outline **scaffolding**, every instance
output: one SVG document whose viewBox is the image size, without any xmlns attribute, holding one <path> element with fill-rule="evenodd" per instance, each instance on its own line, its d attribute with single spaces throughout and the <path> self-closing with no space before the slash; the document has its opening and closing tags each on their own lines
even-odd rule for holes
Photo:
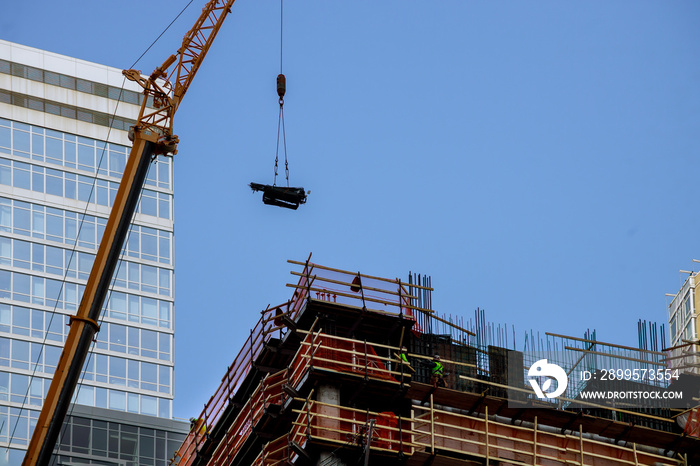
<svg viewBox="0 0 700 466">
<path fill-rule="evenodd" d="M 480 417 L 433 406 L 432 398 L 429 406 L 414 406 L 410 417 L 403 418 L 392 413 L 368 411 L 318 402 L 307 398 L 298 400 L 304 404 L 293 412 L 297 414 L 290 433 L 266 444 L 252 465 L 271 466 L 293 463 L 310 442 L 326 444 L 334 448 L 360 447 L 364 444 L 369 421 L 373 420 L 377 423 L 369 443 L 371 449 L 377 453 L 400 453 L 408 457 L 421 452 L 452 453 L 462 458 L 481 459 L 488 465 L 491 460 L 516 465 L 527 465 L 596 464 L 602 460 L 608 465 L 685 465 L 684 460 L 669 458 L 660 451 L 654 452 L 634 443 L 621 445 L 614 444 L 584 433 L 582 429 L 561 433 L 554 429 L 539 425 L 537 416 L 531 424 L 512 425 L 510 421 L 488 413 L 488 406 Z"/>
<path fill-rule="evenodd" d="M 295 292 L 291 300 L 281 305 L 261 311 L 261 316 L 232 363 L 228 368 L 218 389 L 205 405 L 203 410 L 197 419 L 204 424 L 206 431 L 211 431 L 223 415 L 230 407 L 231 403 L 260 353 L 276 332 L 282 337 L 288 330 L 284 323 L 293 321 L 300 311 L 308 294 L 308 272 L 306 277 L 302 277 L 299 282 L 300 287 Z M 192 429 L 170 462 L 183 466 L 190 466 L 204 445 L 208 437 L 200 433 L 198 429 Z"/>
<path fill-rule="evenodd" d="M 584 410 L 571 410 L 583 386 L 574 382 L 556 404 L 537 400 L 522 380 L 525 369 L 539 357 L 551 357 L 571 375 L 600 368 L 665 367 L 674 353 L 626 347 L 596 340 L 594 333 L 578 338 L 546 333 L 547 344 L 532 345 L 538 349 L 527 354 L 492 345 L 482 329 L 467 330 L 461 320 L 438 317 L 430 307 L 430 281 L 410 280 L 408 286 L 399 279 L 386 279 L 317 265 L 307 262 L 288 261 L 303 270 L 291 274 L 298 278 L 291 301 L 265 310 L 194 426 L 171 462 L 179 466 L 249 464 L 259 465 L 308 464 L 320 449 L 331 454 L 379 455 L 405 465 L 405 458 L 415 458 L 418 465 L 435 454 L 483 464 L 493 461 L 519 465 L 594 464 L 629 465 L 688 465 L 686 452 L 700 449 L 698 411 L 688 411 L 687 434 L 679 437 L 673 416 L 664 412 L 616 408 L 587 402 Z M 443 389 L 432 384 L 426 367 L 436 349 L 440 350 L 445 371 L 452 375 Z M 318 399 L 320 387 L 342 386 L 345 394 L 333 403 Z M 450 326 L 452 333 L 437 335 L 429 331 Z M 405 362 L 400 358 L 401 346 L 409 346 Z M 519 383 L 504 376 L 520 372 Z"/>
</svg>

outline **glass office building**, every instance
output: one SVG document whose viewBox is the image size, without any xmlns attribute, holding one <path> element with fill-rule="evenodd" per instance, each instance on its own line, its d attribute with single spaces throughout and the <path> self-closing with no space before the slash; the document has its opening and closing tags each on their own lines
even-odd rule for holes
<svg viewBox="0 0 700 466">
<path fill-rule="evenodd" d="M 26 448 L 69 329 L 69 317 L 77 310 L 131 146 L 126 132 L 135 121 L 143 95 L 135 84 L 124 80 L 120 70 L 39 50 L 0 40 L 0 448 L 0 463 L 14 464 L 5 453 L 7 445 L 16 453 Z M 138 208 L 103 313 L 100 330 L 87 361 L 73 402 L 81 406 L 123 413 L 134 424 L 143 416 L 171 420 L 173 393 L 173 173 L 171 158 L 158 157 L 151 165 Z M 116 464 L 144 464 L 119 451 Z M 181 437 L 183 423 L 172 423 L 172 431 Z M 145 464 L 162 464 L 156 457 Z M 69 464 L 112 464 L 108 463 L 73 462 Z"/>
</svg>

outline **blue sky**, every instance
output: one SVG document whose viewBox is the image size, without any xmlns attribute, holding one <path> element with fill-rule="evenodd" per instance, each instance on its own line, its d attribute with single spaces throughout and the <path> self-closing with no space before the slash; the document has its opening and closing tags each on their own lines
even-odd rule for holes
<svg viewBox="0 0 700 466">
<path fill-rule="evenodd" d="M 174 120 L 181 141 L 176 159 L 176 416 L 186 418 L 202 410 L 262 309 L 291 298 L 289 259 L 303 261 L 311 253 L 319 264 L 380 276 L 405 278 L 409 270 L 433 277 L 433 306 L 439 313 L 472 317 L 477 306 L 486 310 L 486 320 L 515 325 L 518 344 L 527 329 L 581 336 L 587 328 L 596 329 L 601 340 L 635 346 L 637 319 L 665 323 L 668 299 L 663 294 L 677 291 L 684 278 L 677 270 L 693 268 L 692 258 L 700 259 L 697 176 L 700 159 L 700 3 L 692 1 L 539 2 L 443 0 L 439 2 L 397 1 L 350 2 L 297 0 L 285 2 L 284 67 L 288 88 L 285 111 L 291 185 L 311 189 L 308 203 L 295 212 L 267 206 L 246 187 L 250 181 L 272 183 L 278 113 L 275 78 L 279 71 L 279 0 L 238 0 Z M 1 39 L 119 68 L 128 68 L 188 2 L 177 0 L 103 2 L 5 2 L 0 24 Z M 191 27 L 204 2 L 195 2 L 135 67 L 149 73 L 179 47 L 182 35 Z"/>
</svg>

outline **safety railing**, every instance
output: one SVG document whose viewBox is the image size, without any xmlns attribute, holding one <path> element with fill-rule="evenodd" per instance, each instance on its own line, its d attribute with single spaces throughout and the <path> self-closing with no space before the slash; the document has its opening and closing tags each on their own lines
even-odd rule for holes
<svg viewBox="0 0 700 466">
<path fill-rule="evenodd" d="M 663 360 L 668 368 L 676 370 L 680 373 L 685 373 L 700 374 L 700 345 L 696 342 L 690 342 L 670 348 L 664 349 L 665 356 Z"/>
<path fill-rule="evenodd" d="M 319 334 L 310 332 L 298 349 L 289 367 L 267 376 L 263 379 L 245 404 L 240 410 L 237 416 L 218 445 L 209 464 L 229 464 L 252 433 L 255 427 L 262 417 L 266 409 L 273 404 L 281 406 L 285 404 L 289 396 L 284 390 L 285 385 L 296 388 L 300 383 L 310 367 L 310 356 L 318 346 L 317 342 Z"/>
<path fill-rule="evenodd" d="M 368 442 L 371 448 L 381 451 L 412 454 L 413 443 L 411 441 L 412 431 L 411 424 L 412 420 L 400 417 L 391 412 L 374 412 L 329 404 L 307 399 L 302 407 L 293 411 L 299 415 L 294 423 L 291 439 L 301 446 L 306 439 L 335 443 L 341 445 L 366 445 Z M 370 429 L 370 420 L 375 421 Z"/>
<path fill-rule="evenodd" d="M 680 465 L 681 461 L 640 449 L 636 444 L 618 445 L 599 440 L 582 432 L 580 426 L 578 432 L 563 435 L 560 429 L 548 428 L 538 425 L 536 416 L 531 426 L 513 425 L 507 418 L 499 422 L 490 417 L 486 406 L 485 417 L 477 417 L 421 406 L 414 406 L 413 441 L 417 449 L 433 451 L 438 450 L 451 451 L 485 458 L 487 463 L 491 460 L 504 461 L 510 464 L 525 465 L 548 464 L 599 464 L 622 465 Z"/>
<path fill-rule="evenodd" d="M 261 317 L 242 346 L 238 354 L 228 369 L 218 389 L 206 404 L 199 418 L 210 432 L 226 409 L 252 367 L 253 363 L 260 353 L 266 342 L 270 340 L 275 332 L 285 330 L 284 318 L 294 320 L 302 308 L 308 296 L 307 278 L 302 277 L 299 282 L 299 286 L 290 301 L 281 305 L 262 311 Z M 194 460 L 197 454 L 201 449 L 207 437 L 190 433 L 169 463 L 181 466 L 189 466 Z M 313 266 L 307 263 L 304 270 L 305 277 L 310 276 L 310 272 Z"/>
<path fill-rule="evenodd" d="M 366 446 L 370 431 L 372 435 L 369 444 L 372 450 L 412 455 L 417 451 L 435 452 L 439 451 L 484 458 L 486 462 L 495 461 L 516 465 L 576 464 L 585 465 L 597 464 L 642 466 L 650 464 L 663 465 L 684 465 L 683 460 L 668 457 L 633 444 L 616 444 L 597 439 L 583 432 L 561 433 L 560 429 L 538 425 L 537 417 L 530 425 L 515 425 L 508 419 L 499 420 L 488 413 L 488 407 L 483 416 L 472 416 L 430 407 L 414 406 L 411 418 L 402 418 L 391 413 L 380 413 L 355 409 L 306 399 L 302 407 L 294 410 L 298 416 L 289 435 L 265 446 L 259 459 L 267 458 L 268 462 L 261 462 L 253 464 L 276 465 L 304 447 L 304 442 L 309 441 L 342 446 Z M 370 419 L 375 427 L 370 429 Z"/>
<path fill-rule="evenodd" d="M 235 418 L 216 448 L 209 463 L 213 465 L 230 463 L 250 436 L 267 408 L 272 404 L 283 406 L 290 395 L 283 389 L 286 384 L 293 392 L 299 389 L 310 368 L 322 369 L 385 381 L 397 382 L 396 378 L 404 374 L 399 360 L 378 356 L 372 344 L 362 341 L 327 335 L 317 331 L 301 332 L 306 334 L 290 364 L 287 368 L 264 378 Z M 388 351 L 396 352 L 397 348 L 381 345 Z M 389 368 L 392 363 L 398 365 L 398 370 Z"/>
<path fill-rule="evenodd" d="M 299 356 L 306 360 L 305 366 L 359 376 L 370 379 L 380 380 L 398 383 L 401 379 L 409 376 L 409 365 L 401 363 L 395 356 L 400 350 L 396 347 L 336 336 L 316 332 L 308 333 L 301 346 L 309 349 Z M 391 356 L 381 356 L 377 354 L 377 350 L 382 350 Z"/>
<path fill-rule="evenodd" d="M 303 266 L 302 272 L 291 272 L 300 278 L 296 285 L 287 284 L 295 289 L 292 299 L 284 304 L 264 311 L 223 378 L 219 388 L 206 404 L 198 419 L 204 424 L 204 430 L 211 432 L 252 367 L 264 346 L 276 332 L 285 333 L 288 322 L 294 320 L 302 310 L 308 299 L 326 300 L 350 305 L 377 312 L 404 316 L 415 321 L 414 311 L 430 313 L 434 311 L 411 306 L 411 300 L 416 298 L 408 294 L 400 279 L 393 280 L 333 269 L 307 262 L 288 261 L 293 264 Z M 387 362 L 391 357 L 382 357 L 371 353 L 372 348 L 364 352 L 358 345 L 362 342 L 355 342 L 348 346 L 348 342 L 339 342 L 330 346 L 326 343 L 321 345 L 323 353 L 318 355 L 314 363 L 314 352 L 308 352 L 296 359 L 287 376 L 289 384 L 296 384 L 304 374 L 309 365 L 393 381 L 402 372 L 388 370 Z M 190 466 L 208 437 L 191 432 L 169 463 L 181 466 Z M 338 361 L 333 361 L 332 357 L 338 357 Z"/>
<path fill-rule="evenodd" d="M 418 307 L 411 304 L 417 297 L 410 295 L 407 291 L 404 283 L 398 279 L 389 279 L 341 270 L 314 264 L 310 267 L 308 263 L 299 262 L 290 260 L 289 263 L 305 267 L 302 272 L 291 271 L 292 275 L 300 277 L 298 284 L 286 284 L 298 291 L 303 289 L 307 291 L 308 297 L 312 299 L 346 305 L 361 309 L 394 315 L 401 315 L 409 319 L 415 320 L 414 313 L 418 311 L 433 314 L 432 310 Z M 412 287 L 425 288 L 418 285 Z"/>
<path fill-rule="evenodd" d="M 246 340 L 238 354 L 222 379 L 222 382 L 214 395 L 210 398 L 200 416 L 209 431 L 213 428 L 223 413 L 228 407 L 231 400 L 237 391 L 269 337 L 273 327 L 273 318 L 276 310 L 281 308 L 285 311 L 289 308 L 291 303 L 287 303 L 281 306 L 265 310 L 260 319 Z M 170 462 L 183 466 L 190 466 L 207 437 L 189 434 Z"/>
<path fill-rule="evenodd" d="M 265 444 L 261 452 L 251 464 L 251 466 L 272 466 L 292 464 L 296 457 L 296 455 L 290 446 L 290 436 L 286 434 L 266 444 Z"/>
<path fill-rule="evenodd" d="M 282 389 L 283 385 L 287 380 L 287 371 L 286 369 L 273 374 L 267 375 L 258 386 L 246 403 L 241 409 L 222 440 L 213 453 L 209 465 L 229 464 L 249 437 L 252 431 L 270 405 L 281 405 L 285 395 Z"/>
<path fill-rule="evenodd" d="M 287 466 L 291 464 L 296 464 L 298 457 L 303 455 L 308 439 L 305 432 L 310 413 L 306 411 L 299 414 L 288 433 L 263 445 L 260 453 L 251 464 L 253 466 Z"/>
<path fill-rule="evenodd" d="M 320 332 L 308 332 L 299 347 L 288 368 L 287 377 L 287 382 L 289 386 L 297 389 L 311 366 L 310 362 L 314 353 L 319 347 L 321 336 Z"/>
</svg>

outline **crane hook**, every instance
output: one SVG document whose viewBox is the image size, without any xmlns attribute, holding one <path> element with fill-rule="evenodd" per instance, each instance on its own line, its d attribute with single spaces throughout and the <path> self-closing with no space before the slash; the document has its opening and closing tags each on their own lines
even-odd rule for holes
<svg viewBox="0 0 700 466">
<path fill-rule="evenodd" d="M 283 100 L 286 90 L 286 79 L 284 75 L 285 74 L 279 74 L 277 77 L 277 91 L 279 98 L 279 103 L 281 107 L 284 103 L 284 98 Z"/>
</svg>

